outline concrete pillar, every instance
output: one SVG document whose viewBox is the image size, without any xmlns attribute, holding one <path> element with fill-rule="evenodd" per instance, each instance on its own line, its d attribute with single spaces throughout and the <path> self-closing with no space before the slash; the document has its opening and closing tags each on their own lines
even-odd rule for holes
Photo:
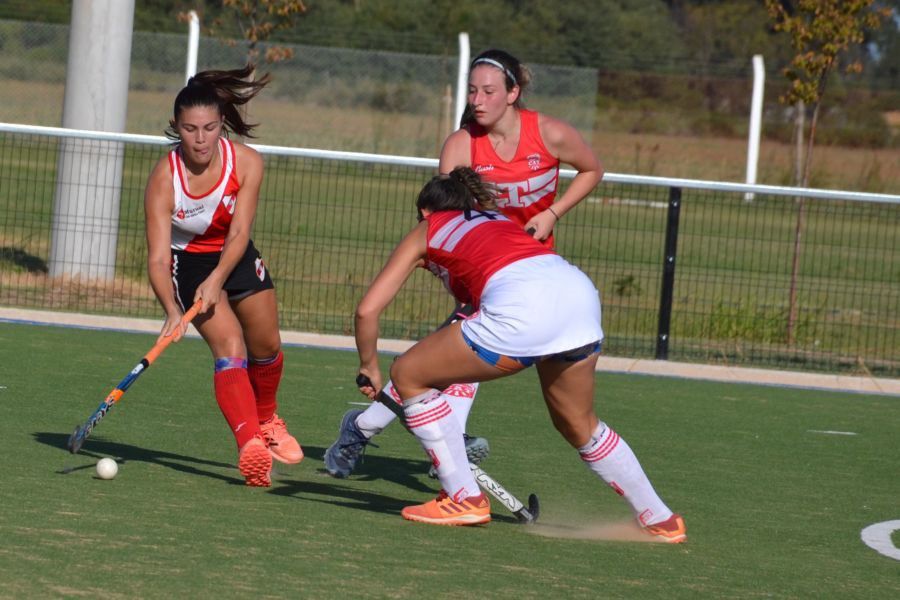
<svg viewBox="0 0 900 600">
<path fill-rule="evenodd" d="M 59 148 L 50 257 L 50 272 L 52 276 L 66 275 L 83 279 L 113 279 L 119 221 L 119 210 L 124 151 L 122 142 L 62 139 Z M 73 0 L 62 126 L 67 128 L 114 132 L 125 132 L 134 9 L 134 0 Z"/>
</svg>

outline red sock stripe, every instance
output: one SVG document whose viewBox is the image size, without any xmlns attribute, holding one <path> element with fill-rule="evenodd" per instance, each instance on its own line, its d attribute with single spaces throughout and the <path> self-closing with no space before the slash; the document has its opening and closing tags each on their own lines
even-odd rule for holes
<svg viewBox="0 0 900 600">
<path fill-rule="evenodd" d="M 613 451 L 617 445 L 619 440 L 618 434 L 614 430 L 610 430 L 606 440 L 595 449 L 585 454 L 581 455 L 583 460 L 587 462 L 596 462 L 603 459 Z"/>
<path fill-rule="evenodd" d="M 418 414 L 407 417 L 407 424 L 412 429 L 432 423 L 450 415 L 452 410 L 447 402 L 445 400 L 433 408 L 428 409 Z"/>
</svg>

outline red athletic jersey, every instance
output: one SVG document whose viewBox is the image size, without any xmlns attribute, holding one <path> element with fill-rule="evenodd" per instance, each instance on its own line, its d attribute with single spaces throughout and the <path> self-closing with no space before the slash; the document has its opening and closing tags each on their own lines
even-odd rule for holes
<svg viewBox="0 0 900 600">
<path fill-rule="evenodd" d="M 498 212 L 473 210 L 469 211 L 441 211 L 433 213 L 426 218 L 428 224 L 427 233 L 426 267 L 443 281 L 447 288 L 459 302 L 470 303 L 478 309 L 484 286 L 493 274 L 508 265 L 522 259 L 545 254 L 554 254 L 553 250 L 526 234 L 520 226 Z"/>
<path fill-rule="evenodd" d="M 498 186 L 500 193 L 497 203 L 503 213 L 522 227 L 534 216 L 551 206 L 556 196 L 560 161 L 549 153 L 541 137 L 538 122 L 538 113 L 530 110 L 519 110 L 520 120 L 520 138 L 514 157 L 508 162 L 501 159 L 496 153 L 486 131 L 476 124 L 468 128 L 471 138 L 471 166 L 484 180 Z M 543 242 L 549 247 L 553 246 L 552 234 Z"/>
<path fill-rule="evenodd" d="M 236 201 L 236 195 L 240 187 L 235 170 L 235 156 L 233 144 L 228 140 L 220 138 L 219 149 L 222 160 L 222 171 L 216 184 L 204 194 L 196 195 L 189 192 L 180 146 L 173 149 L 168 156 L 172 177 L 174 193 L 174 208 L 172 214 L 172 249 L 194 252 L 221 252 L 231 223 Z"/>
</svg>

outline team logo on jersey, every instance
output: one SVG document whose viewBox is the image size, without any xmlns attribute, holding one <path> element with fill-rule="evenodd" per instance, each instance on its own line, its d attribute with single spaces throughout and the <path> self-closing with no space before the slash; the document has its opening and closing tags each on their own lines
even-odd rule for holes
<svg viewBox="0 0 900 600">
<path fill-rule="evenodd" d="M 489 172 L 493 170 L 494 170 L 494 165 L 490 164 L 486 165 L 476 165 L 474 168 L 475 172 L 480 173 Z"/>
<path fill-rule="evenodd" d="M 225 206 L 228 213 L 233 215 L 235 204 L 236 199 L 234 195 L 228 195 L 223 197 L 222 202 Z"/>
<path fill-rule="evenodd" d="M 258 257 L 255 261 L 256 273 L 261 282 L 265 277 L 265 267 L 264 263 L 262 259 Z"/>
<path fill-rule="evenodd" d="M 540 169 L 540 154 L 535 153 L 527 156 L 527 160 L 529 168 L 533 171 Z"/>
</svg>

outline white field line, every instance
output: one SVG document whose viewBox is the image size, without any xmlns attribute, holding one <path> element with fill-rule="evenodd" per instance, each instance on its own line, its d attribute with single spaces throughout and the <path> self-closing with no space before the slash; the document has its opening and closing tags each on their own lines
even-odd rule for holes
<svg viewBox="0 0 900 600">
<path fill-rule="evenodd" d="M 603 372 L 636 374 L 735 383 L 742 383 L 896 396 L 900 396 L 900 379 L 879 378 L 747 368 L 640 359 L 601 356 L 596 369 Z M 164 320 L 140 319 L 0 307 L 0 321 L 158 334 Z M 289 331 L 282 331 L 282 340 L 286 345 L 336 349 L 355 351 L 354 337 Z M 381 339 L 378 350 L 390 353 L 401 353 L 413 345 L 412 341 Z M 192 326 L 188 333 L 188 337 L 200 337 Z"/>
<path fill-rule="evenodd" d="M 900 520 L 894 520 L 874 524 L 866 527 L 861 532 L 861 540 L 868 546 L 884 556 L 900 561 L 900 549 L 895 546 L 892 541 L 892 533 L 897 530 L 900 530 Z"/>
</svg>

